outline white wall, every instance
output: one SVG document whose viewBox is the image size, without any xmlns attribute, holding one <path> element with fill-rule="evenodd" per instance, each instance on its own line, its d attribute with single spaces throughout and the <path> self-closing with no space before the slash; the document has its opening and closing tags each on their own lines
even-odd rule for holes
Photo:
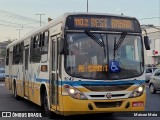
<svg viewBox="0 0 160 120">
<path fill-rule="evenodd" d="M 147 32 L 150 42 L 151 52 L 151 54 L 153 50 L 158 50 L 159 52 L 159 54 L 160 54 L 160 30 L 159 32 L 156 28 L 154 31 L 152 27 L 152 31 L 148 30 Z M 160 55 L 156 56 L 152 55 L 152 56 L 147 54 L 147 52 L 148 51 L 144 50 L 145 58 L 144 56 L 145 60 L 145 64 L 158 64 L 156 63 L 160 62 Z M 143 48 L 145 49 L 145 47 Z"/>
</svg>

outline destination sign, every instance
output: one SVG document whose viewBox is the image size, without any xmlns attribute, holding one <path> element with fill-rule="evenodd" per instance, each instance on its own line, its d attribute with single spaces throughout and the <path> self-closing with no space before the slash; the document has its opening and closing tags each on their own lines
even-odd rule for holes
<svg viewBox="0 0 160 120">
<path fill-rule="evenodd" d="M 107 19 L 103 18 L 85 18 L 79 17 L 81 18 L 74 18 L 74 26 L 77 27 L 85 27 L 100 28 L 107 28 Z"/>
<path fill-rule="evenodd" d="M 97 72 L 108 71 L 108 65 L 79 65 L 78 68 L 78 72 Z"/>
<path fill-rule="evenodd" d="M 133 29 L 133 24 L 131 20 L 126 20 L 114 19 L 110 19 L 111 24 L 110 25 L 108 21 L 107 20 L 109 19 L 103 18 L 85 18 L 79 17 L 81 18 L 74 18 L 74 26 L 77 27 L 96 28 L 110 28 L 108 27 L 115 29 Z"/>
<path fill-rule="evenodd" d="M 68 17 L 66 24 L 67 28 L 69 29 L 86 30 L 101 30 L 99 31 L 103 30 L 118 31 L 126 31 L 137 32 L 141 32 L 140 26 L 138 21 L 135 19 L 133 19 L 125 17 L 118 17 L 120 16 L 116 17 L 107 16 L 99 15 L 101 16 L 95 15 L 74 15 L 76 16 L 72 16 Z"/>
</svg>

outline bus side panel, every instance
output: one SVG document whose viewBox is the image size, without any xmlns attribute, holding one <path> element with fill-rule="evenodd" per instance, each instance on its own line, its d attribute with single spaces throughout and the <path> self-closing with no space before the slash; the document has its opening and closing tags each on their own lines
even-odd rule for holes
<svg viewBox="0 0 160 120">
<path fill-rule="evenodd" d="M 38 83 L 36 80 L 36 79 L 39 75 L 40 70 L 39 65 L 39 63 L 33 63 L 31 62 L 28 69 L 29 79 L 29 97 L 28 95 L 29 100 L 37 104 L 39 104 L 39 91 L 40 91 Z"/>
<path fill-rule="evenodd" d="M 30 100 L 35 103 L 39 105 L 41 105 L 40 94 L 40 89 L 42 84 L 44 84 L 46 88 L 47 92 L 48 90 L 48 88 L 46 84 L 49 82 L 48 72 L 42 72 L 41 70 L 41 66 L 42 64 L 40 63 L 31 63 L 29 66 L 29 71 L 28 69 L 29 73 L 29 100 Z M 48 63 L 43 63 L 43 64 L 48 65 Z"/>
<path fill-rule="evenodd" d="M 34 97 L 33 102 L 39 105 L 40 105 L 40 89 L 41 83 L 39 82 L 35 82 L 34 85 Z"/>
<path fill-rule="evenodd" d="M 32 84 L 33 84 L 31 81 L 29 81 L 29 97 L 28 98 L 31 101 L 33 101 L 33 95 L 32 95 Z M 29 79 L 30 80 L 30 79 Z"/>
<path fill-rule="evenodd" d="M 13 72 L 12 77 L 13 82 L 15 80 L 16 84 L 17 91 L 17 95 L 22 96 L 20 97 L 24 97 L 24 90 L 23 86 L 24 88 L 23 83 L 23 74 L 22 65 L 13 65 L 12 70 L 13 71 L 12 74 Z M 15 85 L 13 83 L 11 84 Z"/>
<path fill-rule="evenodd" d="M 9 88 L 9 79 L 10 81 L 9 76 L 9 66 L 6 66 L 5 69 L 5 85 L 7 88 L 8 90 Z"/>
</svg>

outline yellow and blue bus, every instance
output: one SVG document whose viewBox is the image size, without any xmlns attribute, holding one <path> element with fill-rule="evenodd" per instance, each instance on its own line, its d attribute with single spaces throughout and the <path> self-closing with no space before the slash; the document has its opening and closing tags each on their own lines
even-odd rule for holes
<svg viewBox="0 0 160 120">
<path fill-rule="evenodd" d="M 5 79 L 5 83 L 8 89 L 12 90 L 15 97 L 16 98 L 22 97 L 39 105 L 42 106 L 47 114 L 51 111 L 61 115 L 85 114 L 94 113 L 102 113 L 122 111 L 142 111 L 145 109 L 146 93 L 144 82 L 145 82 L 144 71 L 144 54 L 143 45 L 145 42 L 146 49 L 150 49 L 147 43 L 147 36 L 143 42 L 141 33 L 142 33 L 139 22 L 136 18 L 119 15 L 90 13 L 67 13 L 62 16 L 49 22 L 48 24 L 37 29 L 31 32 L 22 38 L 9 44 L 7 48 L 5 71 L 6 75 Z"/>
</svg>

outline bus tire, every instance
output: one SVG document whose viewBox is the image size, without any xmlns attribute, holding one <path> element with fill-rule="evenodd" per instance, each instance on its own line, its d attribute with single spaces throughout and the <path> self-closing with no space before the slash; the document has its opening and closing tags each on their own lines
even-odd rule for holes
<svg viewBox="0 0 160 120">
<path fill-rule="evenodd" d="M 20 97 L 17 95 L 17 91 L 16 82 L 14 80 L 14 87 L 13 91 L 15 99 L 19 100 Z"/>
<path fill-rule="evenodd" d="M 47 91 L 45 90 L 42 95 L 42 106 L 44 113 L 45 116 L 50 117 L 51 115 L 51 111 L 49 110 L 49 106 L 47 96 Z"/>
</svg>

